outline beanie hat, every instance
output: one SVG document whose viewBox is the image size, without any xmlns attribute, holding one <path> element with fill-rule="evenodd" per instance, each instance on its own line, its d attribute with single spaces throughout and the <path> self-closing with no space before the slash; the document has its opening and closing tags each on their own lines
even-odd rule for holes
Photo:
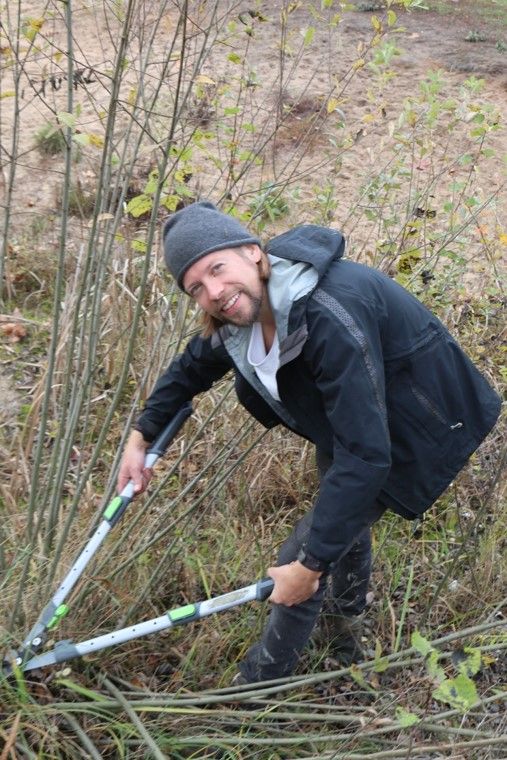
<svg viewBox="0 0 507 760">
<path fill-rule="evenodd" d="M 254 244 L 261 245 L 259 239 L 251 234 L 234 218 L 221 212 L 211 203 L 207 201 L 193 203 L 171 215 L 165 224 L 163 231 L 164 256 L 166 265 L 179 287 L 183 289 L 182 281 L 187 270 L 197 261 L 212 252 L 229 248 L 233 248 L 248 244 Z"/>
</svg>

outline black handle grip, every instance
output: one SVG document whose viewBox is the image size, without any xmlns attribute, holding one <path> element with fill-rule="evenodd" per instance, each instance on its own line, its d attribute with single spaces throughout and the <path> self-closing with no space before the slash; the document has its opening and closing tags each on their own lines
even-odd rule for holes
<svg viewBox="0 0 507 760">
<path fill-rule="evenodd" d="M 176 435 L 188 417 L 192 414 L 193 410 L 191 403 L 187 401 L 174 416 L 166 427 L 149 448 L 147 453 L 154 453 L 159 457 L 164 454 L 169 444 Z"/>
<path fill-rule="evenodd" d="M 274 580 L 268 577 L 261 580 L 257 582 L 257 599 L 260 601 L 264 601 L 269 598 L 274 588 Z"/>
</svg>

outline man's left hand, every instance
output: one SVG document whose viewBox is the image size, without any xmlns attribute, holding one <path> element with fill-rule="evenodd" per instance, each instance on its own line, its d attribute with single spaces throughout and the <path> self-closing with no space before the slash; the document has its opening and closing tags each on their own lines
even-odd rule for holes
<svg viewBox="0 0 507 760">
<path fill-rule="evenodd" d="M 310 598 L 318 589 L 318 581 L 322 573 L 311 570 L 303 566 L 298 560 L 289 564 L 268 568 L 268 574 L 275 582 L 274 589 L 268 601 L 288 606 L 292 606 L 303 602 Z"/>
</svg>

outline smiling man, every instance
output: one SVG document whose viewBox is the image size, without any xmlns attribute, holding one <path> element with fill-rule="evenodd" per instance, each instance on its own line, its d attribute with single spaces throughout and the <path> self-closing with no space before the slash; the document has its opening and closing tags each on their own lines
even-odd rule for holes
<svg viewBox="0 0 507 760">
<path fill-rule="evenodd" d="M 277 565 L 267 571 L 276 583 L 271 598 L 273 607 L 261 640 L 253 645 L 242 662 L 236 682 L 256 682 L 291 674 L 317 622 L 327 590 L 326 628 L 332 655 L 344 666 L 361 659 L 361 616 L 365 607 L 371 560 L 370 527 L 388 508 L 410 520 L 422 514 L 447 487 L 495 423 L 501 401 L 447 331 L 440 321 L 410 294 L 382 273 L 344 258 L 344 238 L 338 231 L 312 225 L 300 226 L 271 240 L 263 252 L 259 241 L 238 222 L 208 202 L 198 202 L 170 216 L 164 228 L 164 261 L 180 287 L 203 308 L 204 333 L 194 337 L 159 379 L 127 443 L 120 470 L 119 490 L 132 478 L 137 492 L 144 490 L 151 473 L 143 468 L 145 449 L 185 401 L 206 390 L 232 367 L 238 399 L 266 428 L 281 424 L 315 444 L 321 485 L 313 509 L 300 520 L 280 550 Z"/>
</svg>

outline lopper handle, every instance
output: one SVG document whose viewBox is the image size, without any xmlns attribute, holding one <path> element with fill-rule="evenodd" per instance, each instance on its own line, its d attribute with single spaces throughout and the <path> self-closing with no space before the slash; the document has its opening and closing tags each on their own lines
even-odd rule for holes
<svg viewBox="0 0 507 760">
<path fill-rule="evenodd" d="M 190 402 L 186 402 L 178 411 L 149 448 L 146 453 L 145 460 L 145 467 L 151 468 L 155 463 L 165 452 L 169 444 L 176 435 L 186 420 L 192 413 L 193 409 Z M 112 527 L 117 523 L 134 497 L 134 481 L 130 480 L 119 495 L 115 496 L 106 508 L 103 514 L 103 518 L 108 521 L 109 525 Z"/>
<path fill-rule="evenodd" d="M 49 629 L 56 627 L 61 618 L 68 612 L 68 607 L 64 601 L 82 574 L 85 568 L 100 546 L 110 530 L 119 520 L 132 500 L 134 493 L 134 484 L 131 480 L 119 495 L 115 496 L 107 506 L 102 516 L 102 522 L 94 531 L 86 545 L 60 585 L 58 590 L 42 612 L 37 621 L 24 641 L 22 650 L 18 654 L 17 658 L 21 664 L 28 652 L 33 653 L 43 642 Z M 174 416 L 148 450 L 146 454 L 145 465 L 151 467 L 164 452 L 183 424 L 193 411 L 190 402 L 186 402 Z"/>
<path fill-rule="evenodd" d="M 190 402 L 186 402 L 173 417 L 167 426 L 155 440 L 146 453 L 158 456 L 157 458 L 164 454 L 169 444 L 176 435 L 188 417 L 192 414 L 193 410 L 192 406 Z"/>
<path fill-rule="evenodd" d="M 257 599 L 260 601 L 264 601 L 268 599 L 272 592 L 274 588 L 274 583 L 273 578 L 267 577 L 257 582 Z"/>
</svg>

